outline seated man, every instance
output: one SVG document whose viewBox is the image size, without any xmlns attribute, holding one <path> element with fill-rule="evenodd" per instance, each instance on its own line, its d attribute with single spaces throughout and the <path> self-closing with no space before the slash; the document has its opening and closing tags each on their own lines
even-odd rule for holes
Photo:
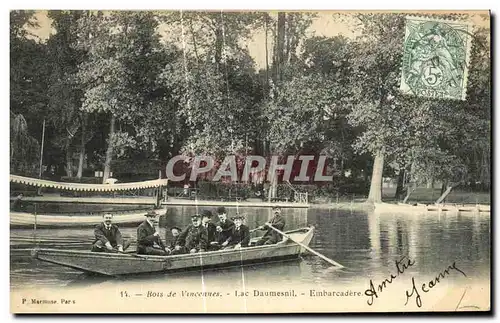
<svg viewBox="0 0 500 323">
<path fill-rule="evenodd" d="M 181 232 L 181 229 L 178 227 L 175 226 L 170 229 L 171 231 L 172 238 L 173 238 L 170 243 L 167 247 L 172 250 L 175 246 L 177 242 Z M 166 239 L 167 241 L 167 236 Z"/>
<path fill-rule="evenodd" d="M 281 214 L 281 208 L 277 206 L 273 207 L 274 216 L 269 222 L 262 226 L 257 229 L 262 230 L 267 230 L 265 234 L 257 241 L 256 245 L 262 245 L 275 244 L 282 240 L 283 237 L 278 233 L 272 229 L 268 227 L 268 223 L 271 225 L 282 232 L 285 226 L 285 218 Z"/>
<path fill-rule="evenodd" d="M 171 231 L 172 239 L 170 243 L 167 247 L 169 250 L 168 254 L 172 254 L 175 249 L 175 247 L 177 244 L 178 240 L 180 236 L 181 230 L 179 227 L 175 227 L 175 226 L 171 228 Z M 166 242 L 168 239 L 166 235 L 166 237 Z"/>
<path fill-rule="evenodd" d="M 231 235 L 226 241 L 221 244 L 225 249 L 229 249 L 233 248 L 238 249 L 241 247 L 248 247 L 250 240 L 250 234 L 248 226 L 243 224 L 244 216 L 238 215 L 231 219 L 234 221 L 235 225 L 231 231 Z"/>
<path fill-rule="evenodd" d="M 193 253 L 206 251 L 208 247 L 208 235 L 207 231 L 201 224 L 201 216 L 198 214 L 196 214 L 191 217 L 192 219 L 192 224 L 187 227 L 180 235 L 177 241 L 175 248 L 174 253 Z"/>
<path fill-rule="evenodd" d="M 16 198 L 12 204 L 11 205 L 11 210 L 15 212 L 19 212 L 23 211 L 22 205 L 22 201 L 23 195 L 21 192 Z"/>
<path fill-rule="evenodd" d="M 112 224 L 113 216 L 111 213 L 104 213 L 103 216 L 103 222 L 95 226 L 94 232 L 95 238 L 91 251 L 96 252 L 115 252 L 117 251 L 122 252 L 128 248 L 131 243 L 123 240 L 120 231 L 116 225 Z"/>
<path fill-rule="evenodd" d="M 164 256 L 168 254 L 169 250 L 164 244 L 160 237 L 159 233 L 157 229 L 158 221 L 158 215 L 153 211 L 151 211 L 146 214 L 146 220 L 138 227 L 137 232 L 137 254 L 153 255 L 157 255 Z"/>
<path fill-rule="evenodd" d="M 234 222 L 228 219 L 227 218 L 227 214 L 225 209 L 226 208 L 222 206 L 217 209 L 217 213 L 219 218 L 219 221 L 216 225 L 216 229 L 219 234 L 219 244 L 221 244 L 227 240 L 230 236 L 233 228 L 234 228 Z"/>
<path fill-rule="evenodd" d="M 203 212 L 202 210 L 202 226 L 207 230 L 208 246 L 208 250 L 217 250 L 219 249 L 219 245 L 218 240 L 219 234 L 217 231 L 216 227 L 211 221 L 212 216 L 212 212 L 208 210 L 204 210 Z"/>
</svg>

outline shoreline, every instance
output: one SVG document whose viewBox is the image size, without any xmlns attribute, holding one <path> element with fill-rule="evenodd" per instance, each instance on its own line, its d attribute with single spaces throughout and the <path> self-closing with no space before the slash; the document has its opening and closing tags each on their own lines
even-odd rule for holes
<svg viewBox="0 0 500 323">
<path fill-rule="evenodd" d="M 346 209 L 344 208 L 354 209 L 367 210 L 375 208 L 373 204 L 368 204 L 363 200 L 358 200 L 338 202 L 325 202 L 327 201 L 304 203 L 287 202 L 283 201 L 275 202 L 270 202 L 254 199 L 250 199 L 243 201 L 194 200 L 187 199 L 170 198 L 166 201 L 162 200 L 161 204 L 168 206 L 211 206 L 266 207 L 279 206 L 287 208 L 308 208 L 331 209 Z M 67 197 L 56 195 L 44 195 L 46 196 L 23 197 L 22 201 L 30 202 L 53 203 L 98 204 L 124 204 L 147 205 L 154 205 L 156 202 L 156 197 L 150 197 L 141 196 L 133 197 Z M 459 203 L 447 202 L 442 205 L 459 206 L 473 206 L 477 205 L 486 206 L 490 206 L 490 203 Z M 434 203 L 426 203 L 413 201 L 403 206 L 410 206 L 416 203 L 422 205 L 434 206 Z M 389 200 L 385 201 L 383 199 L 382 203 L 397 206 L 402 204 L 398 202 Z M 10 202 L 15 201 L 16 197 L 11 197 Z"/>
</svg>

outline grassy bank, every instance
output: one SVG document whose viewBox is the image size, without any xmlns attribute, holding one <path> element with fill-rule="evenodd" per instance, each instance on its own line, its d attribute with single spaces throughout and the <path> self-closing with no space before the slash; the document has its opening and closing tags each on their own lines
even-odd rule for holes
<svg viewBox="0 0 500 323">
<path fill-rule="evenodd" d="M 445 202 L 455 204 L 490 204 L 491 200 L 491 196 L 490 192 L 481 192 L 467 191 L 459 189 L 453 189 L 447 197 Z M 436 189 L 428 188 L 418 188 L 413 192 L 411 194 L 408 203 L 433 203 L 441 196 L 441 189 L 435 188 Z M 384 201 L 389 202 L 394 201 L 395 188 L 384 188 L 382 197 Z"/>
<path fill-rule="evenodd" d="M 311 206 L 317 208 L 337 208 L 365 209 L 368 207 L 364 203 L 366 200 L 367 196 L 359 195 L 350 195 L 352 196 L 332 197 L 317 197 L 311 202 Z M 458 190 L 452 190 L 446 199 L 445 203 L 456 204 L 490 204 L 491 200 L 491 194 L 488 192 L 476 192 L 457 189 Z M 432 204 L 441 196 L 441 189 L 423 188 L 418 188 L 411 194 L 407 203 L 417 203 Z M 383 202 L 393 203 L 402 202 L 402 199 L 398 201 L 394 198 L 395 192 L 395 188 L 383 188 L 382 197 Z"/>
</svg>

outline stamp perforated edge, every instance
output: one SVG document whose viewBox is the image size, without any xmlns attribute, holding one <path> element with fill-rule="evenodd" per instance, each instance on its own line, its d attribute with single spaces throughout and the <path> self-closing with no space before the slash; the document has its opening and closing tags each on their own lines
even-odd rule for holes
<svg viewBox="0 0 500 323">
<path fill-rule="evenodd" d="M 427 15 L 409 15 L 405 16 L 405 21 L 411 20 L 426 21 L 439 22 L 449 24 L 455 24 L 465 26 L 467 27 L 467 31 L 469 35 L 466 39 L 466 58 L 465 56 L 466 66 L 463 78 L 463 83 L 461 96 L 461 100 L 466 101 L 468 79 L 472 41 L 472 37 L 475 25 L 469 20 L 460 20 L 444 18 L 439 14 L 429 14 Z M 405 91 L 403 88 L 403 83 L 408 87 L 404 81 L 403 74 L 403 60 L 401 66 L 401 84 L 400 89 L 403 94 L 410 95 L 416 95 L 409 88 Z M 405 33 L 403 47 L 408 35 L 408 31 L 405 25 Z M 454 99 L 448 98 L 432 98 L 438 100 L 452 100 Z"/>
</svg>

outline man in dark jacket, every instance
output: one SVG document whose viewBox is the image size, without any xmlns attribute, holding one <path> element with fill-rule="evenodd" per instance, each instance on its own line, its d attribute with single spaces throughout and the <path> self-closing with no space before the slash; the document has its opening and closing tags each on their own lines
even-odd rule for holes
<svg viewBox="0 0 500 323">
<path fill-rule="evenodd" d="M 22 205 L 22 201 L 23 195 L 21 192 L 16 198 L 14 201 L 11 206 L 11 210 L 15 212 L 19 212 L 23 211 Z"/>
<path fill-rule="evenodd" d="M 146 220 L 138 227 L 137 232 L 137 254 L 156 255 L 163 256 L 169 254 L 169 249 L 165 245 L 161 239 L 159 233 L 157 229 L 158 219 L 158 215 L 153 211 L 151 211 L 146 214 Z"/>
<path fill-rule="evenodd" d="M 172 251 L 175 247 L 177 243 L 179 237 L 182 230 L 178 227 L 175 227 L 175 226 L 171 228 L 171 231 L 172 239 L 170 243 L 167 247 Z M 166 236 L 166 240 L 168 240 L 167 238 Z"/>
<path fill-rule="evenodd" d="M 201 224 L 201 215 L 197 214 L 192 216 L 192 224 L 187 227 L 180 235 L 177 241 L 174 252 L 177 253 L 182 252 L 187 253 L 187 252 L 191 253 L 202 252 L 206 251 L 208 248 L 208 235 L 207 231 Z"/>
<path fill-rule="evenodd" d="M 121 253 L 128 248 L 131 242 L 127 241 L 124 241 L 120 232 L 120 231 L 116 225 L 112 223 L 113 215 L 109 213 L 105 213 L 103 216 L 103 222 L 95 226 L 94 231 L 95 239 L 93 243 L 91 251 L 96 252 L 116 252 L 117 249 Z"/>
<path fill-rule="evenodd" d="M 216 225 L 211 222 L 212 214 L 212 212 L 208 210 L 204 210 L 203 209 L 201 217 L 202 225 L 207 231 L 208 246 L 208 250 L 215 250 L 219 249 L 218 238 L 219 238 L 219 234 L 217 231 Z"/>
<path fill-rule="evenodd" d="M 233 228 L 234 228 L 234 222 L 228 219 L 227 218 L 227 214 L 225 208 L 222 206 L 217 209 L 217 213 L 219 218 L 219 222 L 216 225 L 216 229 L 219 234 L 219 244 L 221 244 L 227 240 L 230 236 Z"/>
<path fill-rule="evenodd" d="M 243 224 L 244 217 L 242 215 L 238 215 L 233 218 L 235 225 L 231 232 L 231 236 L 221 245 L 227 249 L 232 248 L 238 249 L 241 247 L 248 247 L 250 240 L 250 234 L 248 226 Z"/>
<path fill-rule="evenodd" d="M 262 226 L 257 229 L 262 230 L 267 230 L 265 234 L 257 241 L 256 245 L 262 245 L 275 244 L 282 240 L 283 237 L 278 233 L 272 229 L 268 227 L 268 223 L 271 225 L 282 232 L 285 226 L 285 218 L 281 214 L 281 208 L 276 205 L 273 209 L 274 216 L 269 222 Z"/>
</svg>

